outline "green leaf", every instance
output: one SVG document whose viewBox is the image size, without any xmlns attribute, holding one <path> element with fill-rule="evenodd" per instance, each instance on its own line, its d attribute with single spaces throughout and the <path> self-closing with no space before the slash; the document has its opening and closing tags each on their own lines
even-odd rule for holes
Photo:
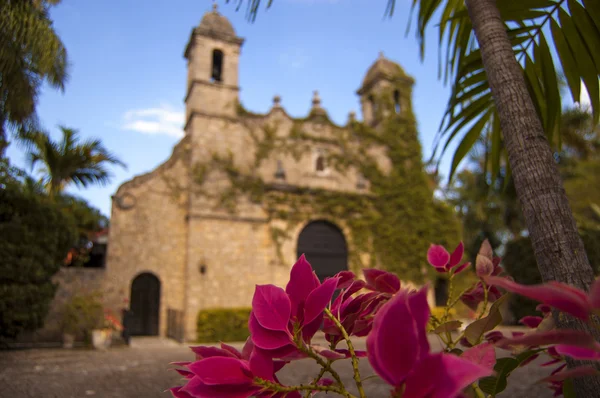
<svg viewBox="0 0 600 398">
<path fill-rule="evenodd" d="M 553 136 L 559 125 L 560 115 L 562 111 L 561 100 L 556 71 L 550 51 L 544 35 L 540 35 L 540 42 L 536 49 L 538 50 L 536 56 L 536 63 L 540 65 L 542 72 L 542 79 L 544 86 L 544 90 L 546 105 L 546 134 L 551 146 L 553 142 Z"/>
<path fill-rule="evenodd" d="M 464 351 L 458 348 L 455 348 L 451 350 L 450 353 L 458 356 L 462 355 L 463 352 Z"/>
<path fill-rule="evenodd" d="M 532 356 L 537 354 L 540 352 L 545 351 L 542 349 L 537 349 L 533 350 L 529 350 L 521 353 L 514 358 L 518 361 L 519 365 L 523 362 L 528 359 Z"/>
<path fill-rule="evenodd" d="M 600 3 L 596 0 L 583 0 L 583 2 L 584 6 L 590 17 L 594 22 L 597 29 L 600 31 Z"/>
<path fill-rule="evenodd" d="M 577 22 L 576 27 L 584 41 L 588 50 L 591 54 L 595 64 L 597 73 L 600 73 L 600 50 L 600 31 L 595 26 L 593 21 L 581 4 L 574 0 L 568 0 L 568 5 L 572 16 Z"/>
<path fill-rule="evenodd" d="M 563 397 L 566 398 L 577 398 L 574 387 L 572 379 L 566 379 L 563 383 Z"/>
<path fill-rule="evenodd" d="M 483 82 L 478 85 L 472 86 L 470 90 L 466 91 L 463 90 L 462 92 L 452 98 L 451 98 L 450 102 L 453 107 L 463 102 L 470 101 L 475 97 L 483 93 L 487 90 L 489 90 L 489 86 L 487 82 Z"/>
<path fill-rule="evenodd" d="M 447 133 L 453 126 L 453 130 L 447 139 L 443 149 L 442 150 L 442 154 L 445 152 L 449 144 L 455 136 L 459 133 L 462 128 L 473 121 L 475 117 L 491 107 L 493 104 L 493 100 L 489 91 L 486 95 L 478 99 L 462 110 L 458 116 L 451 118 L 446 127 L 445 126 L 446 131 L 443 133 Z M 459 121 L 460 119 L 460 123 L 456 124 Z"/>
<path fill-rule="evenodd" d="M 540 79 L 536 72 L 536 66 L 529 56 L 527 55 L 524 68 L 525 74 L 525 79 L 533 102 L 539 117 L 542 122 L 545 131 L 547 126 L 545 97 L 543 90 L 543 88 L 540 83 Z"/>
<path fill-rule="evenodd" d="M 478 122 L 474 124 L 471 128 L 465 135 L 463 139 L 457 148 L 454 154 L 452 162 L 451 169 L 449 175 L 449 180 L 451 180 L 455 171 L 457 167 L 460 162 L 472 148 L 477 141 L 481 135 L 483 129 L 489 121 L 491 110 L 489 110 L 481 116 Z"/>
<path fill-rule="evenodd" d="M 487 78 L 485 70 L 481 69 L 476 72 L 471 74 L 467 77 L 459 82 L 455 87 L 457 95 L 463 90 L 474 85 L 476 85 L 482 82 L 487 83 Z"/>
<path fill-rule="evenodd" d="M 543 350 L 531 350 L 524 352 L 514 358 L 507 357 L 497 359 L 494 369 L 497 375 L 487 377 L 480 380 L 479 383 L 480 388 L 486 393 L 495 396 L 505 390 L 507 386 L 507 379 L 513 371 L 521 365 L 527 359 Z"/>
<path fill-rule="evenodd" d="M 462 322 L 457 320 L 453 320 L 445 323 L 439 326 L 433 330 L 433 333 L 439 334 L 453 331 L 459 329 L 462 324 Z"/>
<path fill-rule="evenodd" d="M 600 90 L 598 76 L 592 57 L 582 40 L 570 16 L 561 8 L 559 11 L 559 19 L 565 34 L 566 40 L 578 64 L 580 72 L 590 97 L 593 113 L 593 122 L 597 125 L 600 112 Z"/>
<path fill-rule="evenodd" d="M 519 363 L 515 358 L 498 358 L 494 369 L 497 375 L 491 376 L 480 379 L 479 386 L 485 393 L 490 395 L 495 396 L 506 389 L 507 385 L 507 378 L 513 370 L 517 368 Z"/>
<path fill-rule="evenodd" d="M 500 168 L 500 157 L 502 149 L 502 144 L 501 129 L 499 119 L 496 112 L 492 115 L 492 119 L 491 146 L 490 151 L 491 167 L 491 171 L 492 179 L 496 179 L 498 176 Z"/>
<path fill-rule="evenodd" d="M 479 50 L 475 50 L 464 57 L 459 64 L 458 70 L 457 71 L 457 75 L 462 77 L 467 75 L 470 73 L 478 71 L 483 70 L 483 61 L 481 57 L 481 53 Z"/>
<path fill-rule="evenodd" d="M 493 329 L 502 322 L 502 316 L 500 312 L 500 307 L 509 295 L 505 294 L 493 303 L 487 316 L 468 325 L 465 330 L 464 335 L 470 343 L 474 345 L 478 344 L 485 333 Z"/>
<path fill-rule="evenodd" d="M 574 102 L 579 101 L 581 93 L 581 85 L 579 71 L 572 52 L 568 45 L 563 32 L 556 21 L 552 18 L 551 23 L 551 30 L 556 50 L 562 65 L 562 69 L 567 81 Z"/>
</svg>

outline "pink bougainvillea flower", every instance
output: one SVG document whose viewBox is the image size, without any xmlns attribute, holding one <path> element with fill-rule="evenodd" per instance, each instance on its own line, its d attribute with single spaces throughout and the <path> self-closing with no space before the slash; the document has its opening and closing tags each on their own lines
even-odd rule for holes
<svg viewBox="0 0 600 398">
<path fill-rule="evenodd" d="M 540 366 L 544 367 L 553 365 L 559 363 L 563 361 L 563 357 L 557 352 L 555 346 L 551 346 L 546 350 L 546 354 L 551 358 L 553 358 L 551 360 L 541 364 Z"/>
<path fill-rule="evenodd" d="M 504 336 L 502 332 L 498 331 L 492 331 L 485 334 L 484 339 L 489 342 L 491 343 L 495 343 L 500 340 L 504 338 Z"/>
<path fill-rule="evenodd" d="M 464 246 L 462 242 L 460 242 L 451 255 L 443 246 L 431 244 L 427 254 L 427 261 L 439 272 L 444 273 L 452 270 L 456 274 L 462 271 L 471 264 L 469 263 L 464 263 L 459 266 L 459 265 L 464 253 Z"/>
<path fill-rule="evenodd" d="M 328 348 L 320 346 L 321 345 L 311 345 L 312 350 L 314 351 L 325 358 L 333 361 L 334 360 L 343 359 L 347 357 L 343 354 L 336 351 L 333 351 Z"/>
<path fill-rule="evenodd" d="M 188 393 L 184 391 L 182 391 L 182 388 L 185 386 L 177 386 L 170 389 L 169 390 L 174 398 L 194 398 L 193 396 Z"/>
<path fill-rule="evenodd" d="M 542 312 L 543 315 L 547 315 L 551 313 L 551 307 L 545 304 L 539 304 L 536 306 L 536 310 L 540 312 Z"/>
<path fill-rule="evenodd" d="M 600 279 L 595 281 L 591 288 L 589 295 L 583 291 L 563 283 L 552 281 L 545 284 L 537 285 L 522 285 L 505 278 L 493 276 L 483 278 L 488 284 L 500 287 L 506 290 L 540 302 L 556 309 L 570 314 L 576 317 L 588 321 L 590 314 L 600 309 Z"/>
<path fill-rule="evenodd" d="M 538 327 L 543 320 L 543 318 L 538 316 L 525 316 L 519 320 L 519 324 L 520 323 L 530 328 L 534 329 Z"/>
<path fill-rule="evenodd" d="M 461 301 L 472 310 L 475 311 L 477 310 L 479 304 L 485 300 L 485 296 L 484 285 L 480 281 L 472 288 L 464 293 L 461 297 Z M 499 299 L 502 295 L 499 289 L 494 286 L 487 285 L 486 287 L 488 291 L 488 303 L 492 303 Z"/>
<path fill-rule="evenodd" d="M 342 290 L 341 294 L 334 301 L 331 307 L 331 311 L 344 328 L 349 335 L 359 337 L 366 336 L 370 331 L 372 327 L 373 317 L 378 310 L 391 296 L 391 292 L 395 292 L 400 283 L 396 276 L 383 271 L 371 272 L 367 269 L 365 273 L 367 283 L 357 279 L 346 289 Z M 342 333 L 331 319 L 325 318 L 323 329 L 326 335 L 326 339 L 331 343 L 337 343 L 343 339 Z M 370 290 L 377 290 L 352 296 L 364 287 L 366 287 Z"/>
<path fill-rule="evenodd" d="M 545 382 L 564 381 L 567 379 L 578 377 L 598 374 L 598 370 L 592 366 L 581 366 L 576 368 L 558 372 L 554 372 L 549 376 L 545 378 L 538 381 L 539 382 Z"/>
<path fill-rule="evenodd" d="M 534 347 L 552 345 L 563 344 L 573 346 L 588 348 L 600 351 L 600 343 L 596 343 L 593 336 L 584 332 L 573 330 L 561 329 L 551 330 L 552 331 L 529 333 L 511 338 L 505 338 L 497 342 L 497 346 L 504 348 L 512 346 L 523 346 Z"/>
<path fill-rule="evenodd" d="M 547 382 L 550 389 L 554 391 L 554 397 L 563 396 L 563 392 L 564 380 L 589 375 L 593 375 L 599 373 L 594 367 L 588 366 L 583 366 L 568 370 L 564 371 L 562 370 L 567 366 L 564 363 L 563 365 L 554 370 L 551 375 L 545 378 L 538 381 L 538 383 L 543 382 Z"/>
<path fill-rule="evenodd" d="M 590 360 L 599 361 L 600 359 L 600 347 L 590 348 L 583 347 L 563 344 L 555 345 L 554 349 L 557 354 L 562 355 L 568 356 L 574 359 Z"/>
<path fill-rule="evenodd" d="M 426 329 L 430 314 L 427 299 L 427 286 L 417 292 L 399 291 L 390 301 L 383 305 L 375 317 L 372 330 L 367 339 L 368 358 L 374 370 L 388 383 L 398 391 L 403 390 L 402 398 L 441 397 L 455 397 L 467 386 L 479 378 L 493 374 L 492 368 L 446 353 L 431 354 Z"/>
<path fill-rule="evenodd" d="M 384 293 L 394 294 L 400 290 L 401 284 L 400 279 L 396 275 L 386 271 L 375 269 L 364 269 L 363 272 L 366 282 L 366 288 L 375 291 L 379 292 Z"/>
<path fill-rule="evenodd" d="M 476 257 L 476 265 L 475 263 L 476 274 L 480 277 L 486 275 L 492 275 L 494 271 L 498 264 L 494 264 L 493 250 L 487 238 L 482 243 L 479 251 Z M 499 260 L 496 261 L 499 263 Z"/>
<path fill-rule="evenodd" d="M 268 392 L 261 386 L 255 384 L 255 377 L 279 384 L 275 373 L 281 369 L 285 363 L 281 361 L 275 361 L 270 358 L 261 350 L 254 347 L 252 341 L 248 339 L 241 353 L 233 347 L 222 343 L 221 348 L 213 347 L 192 347 L 198 359 L 188 363 L 183 362 L 178 364 L 184 365 L 188 369 L 176 369 L 188 380 L 185 385 L 169 389 L 175 398 L 216 398 L 220 397 L 243 398 L 257 396 L 276 396 L 273 391 Z M 300 397 L 300 394 L 293 394 L 292 397 Z"/>
<path fill-rule="evenodd" d="M 338 279 L 337 289 L 344 289 L 348 287 L 355 281 L 356 277 L 356 276 L 353 272 L 349 271 L 342 271 L 340 272 L 334 276 Z"/>
<path fill-rule="evenodd" d="M 496 362 L 496 354 L 494 345 L 490 343 L 482 343 L 465 351 L 461 356 L 461 358 L 483 366 L 486 368 L 491 369 L 495 366 Z"/>
<path fill-rule="evenodd" d="M 252 303 L 252 310 L 248 324 L 252 340 L 256 347 L 267 352 L 273 358 L 290 359 L 303 357 L 298 352 L 294 338 L 294 333 L 300 333 L 304 342 L 308 344 L 323 323 L 323 311 L 329 304 L 337 287 L 339 277 L 329 278 L 321 284 L 303 254 L 292 268 L 289 282 L 285 290 L 273 285 L 257 285 Z M 345 274 L 341 276 L 348 280 L 349 275 Z"/>
</svg>

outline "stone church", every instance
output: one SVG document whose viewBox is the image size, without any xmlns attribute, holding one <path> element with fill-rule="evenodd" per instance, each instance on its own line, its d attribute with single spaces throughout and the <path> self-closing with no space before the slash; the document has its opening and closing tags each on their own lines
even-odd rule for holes
<svg viewBox="0 0 600 398">
<path fill-rule="evenodd" d="M 324 141 L 302 151 L 301 157 L 274 150 L 253 169 L 259 148 L 253 138 L 256 131 L 266 131 L 265 126 L 273 126 L 272 135 L 285 140 L 299 123 L 303 131 L 318 137 L 334 138 L 349 131 L 347 126 L 337 126 L 330 122 L 316 91 L 308 116 L 300 119 L 290 117 L 282 107 L 280 97 L 274 96 L 272 108 L 265 114 L 254 114 L 243 110 L 239 101 L 240 83 L 238 77 L 241 49 L 245 39 L 237 36 L 232 25 L 216 8 L 204 15 L 199 25 L 193 29 L 185 51 L 188 69 L 185 99 L 185 136 L 175 147 L 170 158 L 154 170 L 122 184 L 114 195 L 104 281 L 109 301 L 118 309 L 127 299 L 134 314 L 132 332 L 136 335 L 156 335 L 195 340 L 197 312 L 202 309 L 225 307 L 248 307 L 256 284 L 272 283 L 284 287 L 292 265 L 299 254 L 305 253 L 321 279 L 348 268 L 353 245 L 344 220 L 317 213 L 297 224 L 279 245 L 275 245 L 272 226 L 286 222 L 269 218 L 261 204 L 244 197 L 236 198 L 236 212 L 231 212 L 219 203 L 224 197 L 199 194 L 197 187 L 198 165 L 217 156 L 230 159 L 237 170 L 252 171 L 272 192 L 318 189 L 358 195 L 369 195 L 369 182 L 354 168 L 342 174 L 328 164 L 326 154 L 333 149 Z M 411 102 L 412 78 L 404 73 L 401 67 L 381 54 L 367 72 L 357 93 L 361 105 L 363 122 L 372 126 L 378 123 L 374 97 L 387 87 L 404 87 L 402 91 L 394 90 L 392 96 L 395 112 L 412 113 Z M 230 183 L 219 171 L 204 169 L 203 190 L 210 192 L 225 191 Z M 390 163 L 382 147 L 369 148 L 381 169 L 389 169 Z M 178 333 L 171 330 L 176 323 L 183 327 Z M 348 126 L 356 115 L 350 112 Z"/>
</svg>

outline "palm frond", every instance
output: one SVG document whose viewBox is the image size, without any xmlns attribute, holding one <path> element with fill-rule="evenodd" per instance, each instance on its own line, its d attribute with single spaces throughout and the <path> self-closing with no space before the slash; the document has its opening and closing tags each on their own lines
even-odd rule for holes
<svg viewBox="0 0 600 398">
<path fill-rule="evenodd" d="M 35 131 L 38 127 L 35 111 L 38 93 L 43 82 L 62 90 L 68 77 L 68 69 L 67 54 L 63 44 L 55 32 L 48 14 L 48 6 L 58 4 L 58 0 L 12 1 L 0 0 L 0 112 L 1 132 L 12 131 L 19 137 L 22 131 Z"/>
<path fill-rule="evenodd" d="M 82 142 L 77 130 L 61 126 L 62 137 L 61 141 L 55 141 L 45 132 L 29 133 L 23 136 L 23 140 L 28 144 L 28 159 L 32 168 L 39 163 L 43 163 L 43 169 L 38 170 L 43 176 L 43 180 L 49 192 L 57 196 L 67 184 L 72 183 L 80 187 L 86 187 L 93 184 L 105 185 L 110 181 L 112 175 L 105 166 L 114 165 L 125 167 L 127 166 L 103 146 L 100 140 L 92 139 Z"/>
<path fill-rule="evenodd" d="M 600 46 L 600 3 L 596 0 L 529 0 L 507 1 L 497 2 L 517 59 L 521 66 L 531 95 L 549 141 L 554 148 L 560 149 L 562 145 L 561 136 L 562 86 L 561 73 L 574 101 L 579 103 L 582 81 L 590 95 L 593 125 L 598 125 L 600 113 L 600 54 L 597 50 Z M 482 124 L 491 129 L 491 155 L 492 169 L 498 169 L 498 161 L 504 151 L 499 124 L 494 122 L 495 108 L 479 52 L 464 1 L 460 0 L 412 0 L 417 22 L 416 32 L 423 56 L 427 29 L 437 15 L 441 15 L 438 26 L 440 47 L 446 50 L 444 56 L 440 55 L 440 76 L 452 82 L 452 91 L 435 145 L 433 157 L 442 156 L 452 141 L 461 138 L 460 151 L 455 153 L 450 174 L 451 178 L 459 164 L 475 141 L 474 136 L 483 132 Z M 393 13 L 395 0 L 388 0 L 388 13 Z M 441 145 L 441 153 L 436 153 Z"/>
</svg>

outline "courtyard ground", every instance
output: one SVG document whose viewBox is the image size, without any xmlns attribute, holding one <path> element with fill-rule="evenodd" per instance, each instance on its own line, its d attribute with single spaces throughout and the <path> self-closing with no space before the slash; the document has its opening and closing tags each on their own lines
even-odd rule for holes
<svg viewBox="0 0 600 398">
<path fill-rule="evenodd" d="M 171 395 L 164 391 L 168 388 L 179 384 L 181 377 L 170 369 L 169 363 L 175 361 L 193 360 L 193 355 L 186 345 L 180 345 L 168 340 L 138 338 L 132 341 L 132 346 L 112 348 L 107 351 L 52 349 L 37 349 L 6 351 L 0 351 L 0 398 L 80 398 L 84 397 L 103 398 L 167 398 Z M 551 397 L 552 395 L 545 386 L 532 383 L 548 374 L 548 369 L 539 368 L 539 358 L 536 362 L 516 371 L 511 377 L 510 386 L 500 397 L 511 398 Z M 284 384 L 296 384 L 308 382 L 315 376 L 319 369 L 311 360 L 301 360 L 286 366 L 278 375 Z M 389 396 L 389 387 L 378 378 L 372 378 L 364 382 L 368 398 L 384 398 Z M 352 385 L 352 374 L 349 361 L 340 361 L 333 367 L 339 371 L 347 386 Z M 363 378 L 373 374 L 366 358 L 361 360 L 360 367 Z M 363 338 L 355 341 L 356 349 L 364 349 L 365 343 Z M 432 345 L 437 345 L 433 338 Z"/>
</svg>

